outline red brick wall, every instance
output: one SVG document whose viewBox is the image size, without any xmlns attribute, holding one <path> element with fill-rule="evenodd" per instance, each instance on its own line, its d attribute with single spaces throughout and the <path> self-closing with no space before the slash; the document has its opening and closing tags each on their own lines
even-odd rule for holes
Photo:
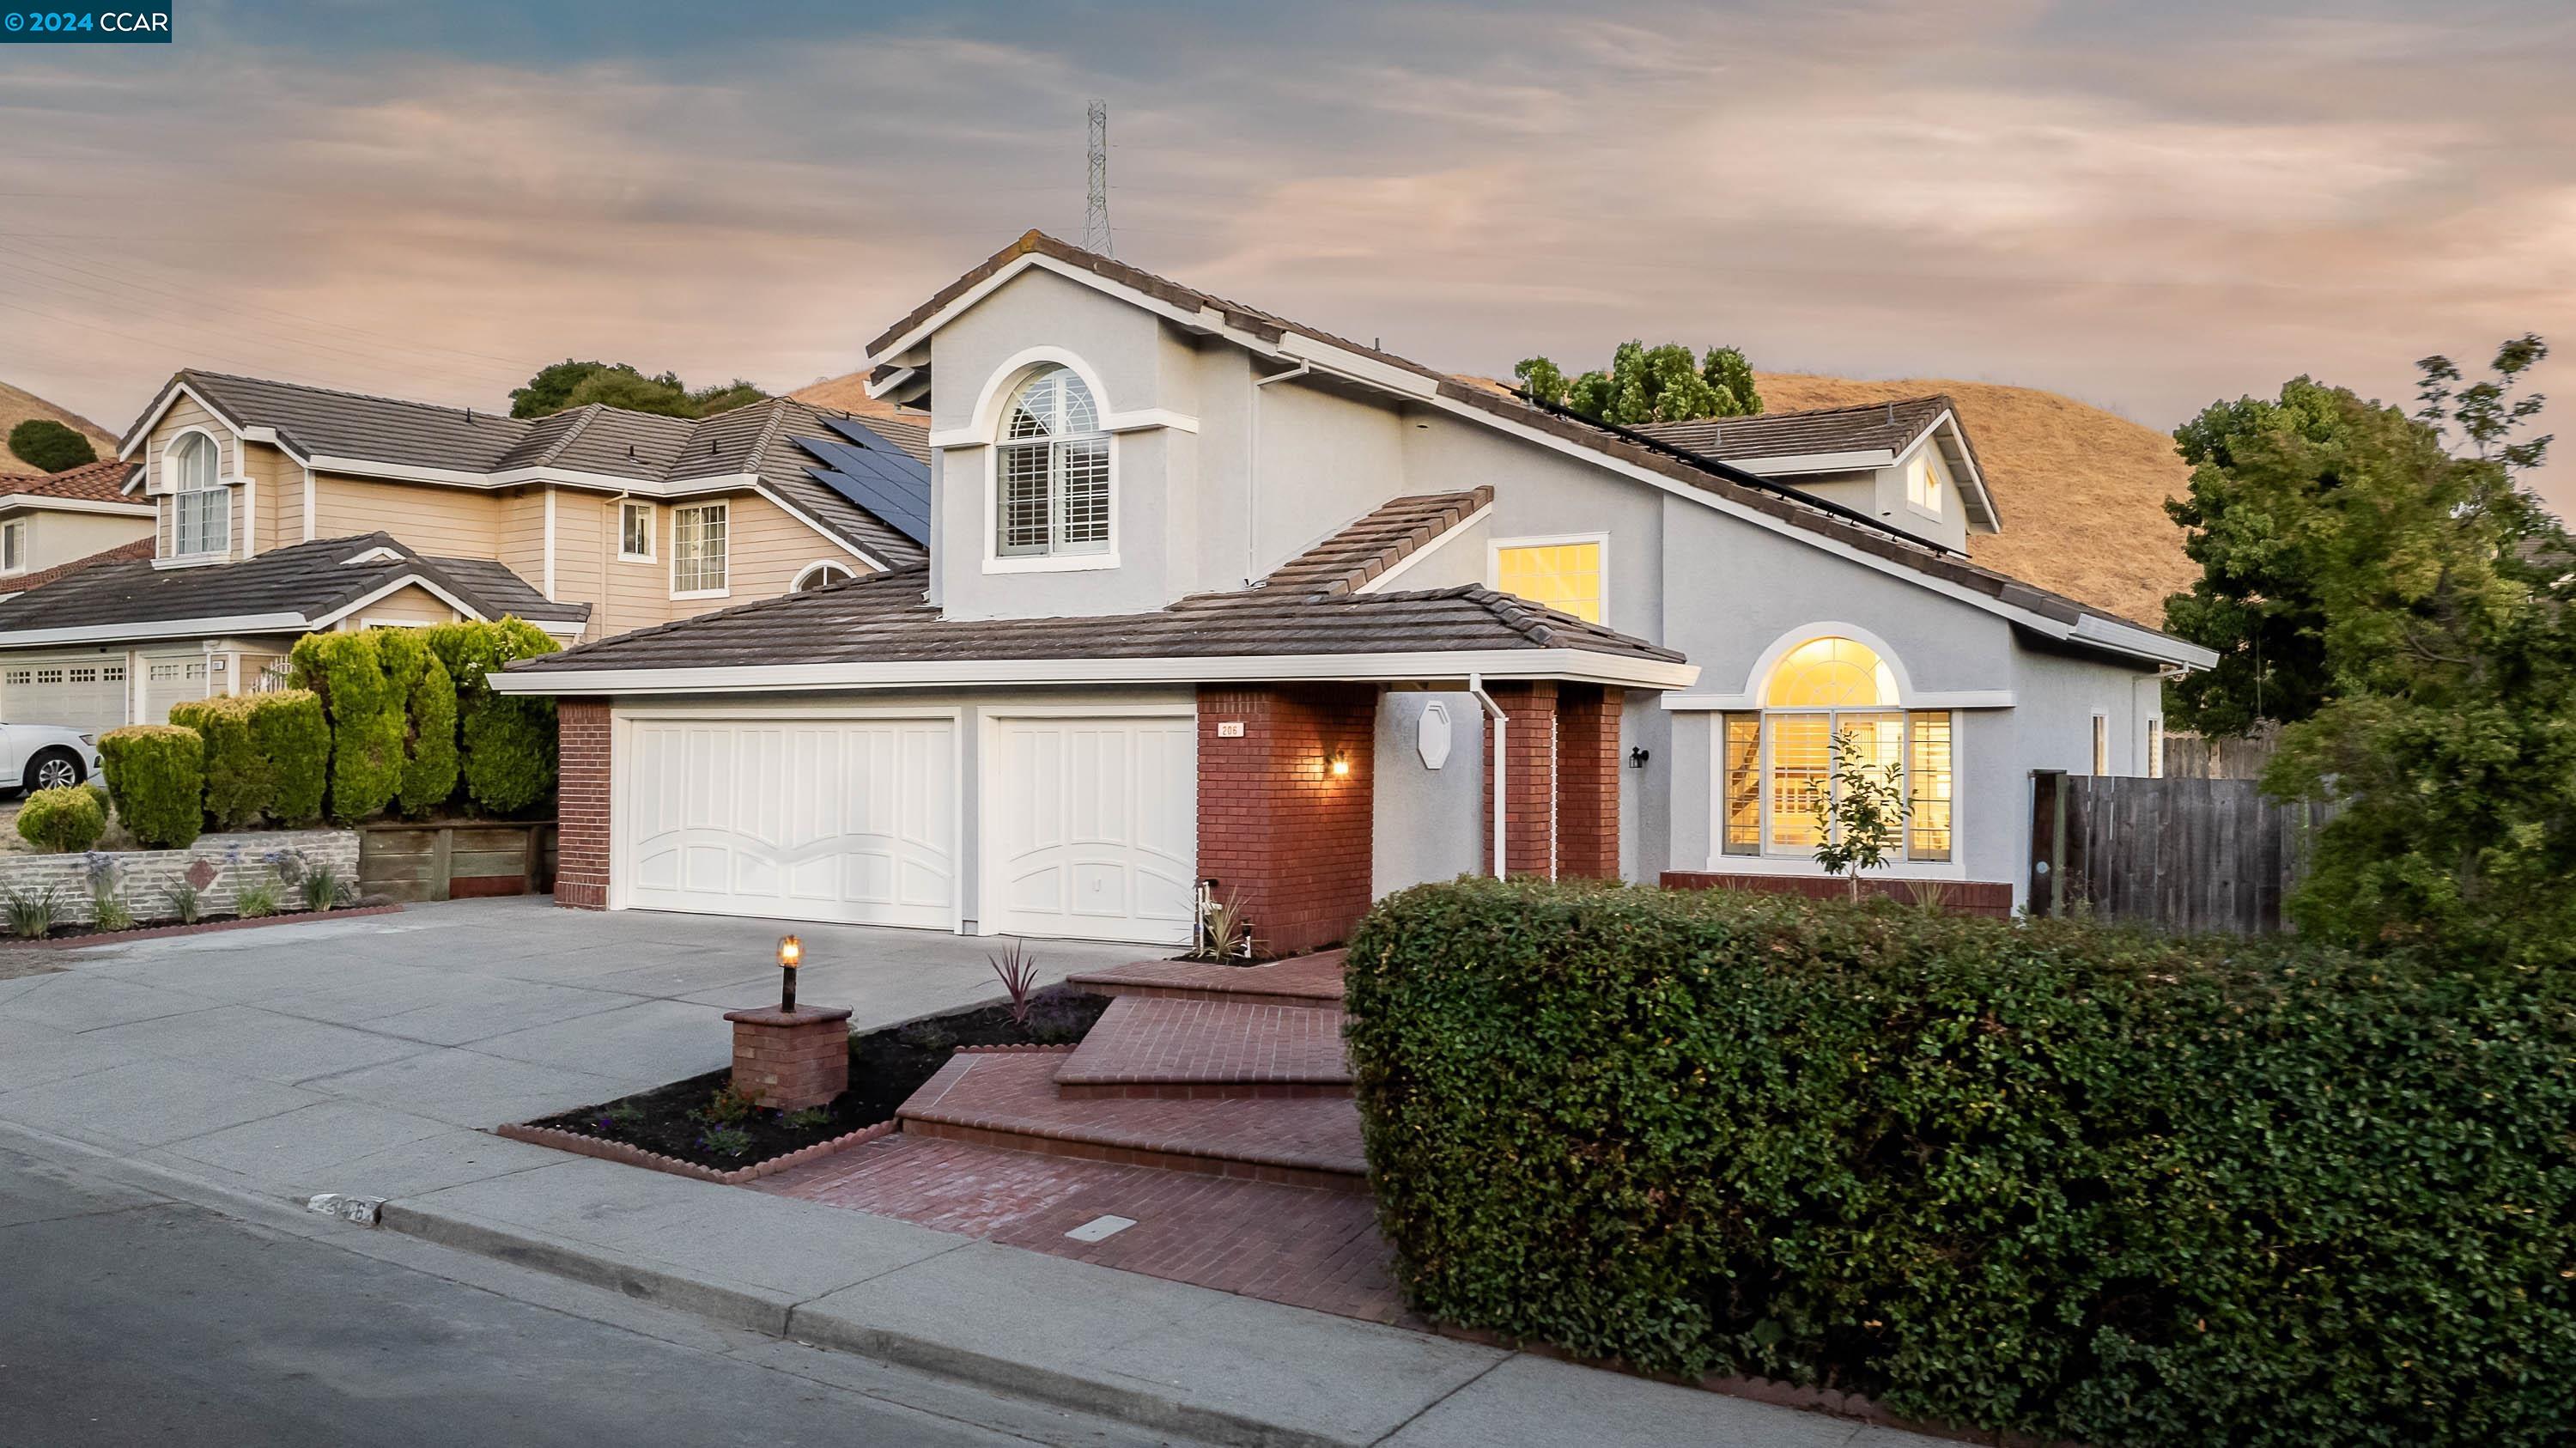
<svg viewBox="0 0 2576 1448">
<path fill-rule="evenodd" d="M 564 698 L 559 703 L 558 847 L 555 904 L 574 908 L 603 909 L 607 907 L 611 829 L 610 755 L 611 732 L 608 702 L 597 698 Z"/>
<path fill-rule="evenodd" d="M 1239 898 L 1250 916 L 1260 949 L 1276 954 L 1307 950 L 1344 939 L 1371 902 L 1373 765 L 1377 695 L 1373 686 L 1202 686 L 1198 700 L 1199 873 L 1219 881 L 1218 896 Z M 1332 776 L 1325 760 L 1336 749 L 1348 760 L 1349 774 Z M 1241 722 L 1242 737 L 1221 737 L 1220 727 Z"/>
<path fill-rule="evenodd" d="M 1504 823 L 1508 849 L 1507 874 L 1553 875 L 1557 848 L 1558 684 L 1552 681 L 1489 684 L 1487 691 L 1506 715 L 1505 744 L 1508 754 L 1504 776 L 1508 798 Z M 1490 871 L 1493 860 L 1494 731 L 1489 723 L 1485 731 L 1484 836 L 1483 860 Z"/>
<path fill-rule="evenodd" d="M 1560 687 L 1558 707 L 1557 816 L 1557 871 L 1562 878 L 1617 878 L 1619 871 L 1620 710 L 1624 698 L 1621 689 L 1569 683 Z"/>
</svg>

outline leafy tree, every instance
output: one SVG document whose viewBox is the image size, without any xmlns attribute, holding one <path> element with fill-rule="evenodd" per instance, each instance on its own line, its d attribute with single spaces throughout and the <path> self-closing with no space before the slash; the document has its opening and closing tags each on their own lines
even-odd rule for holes
<svg viewBox="0 0 2576 1448">
<path fill-rule="evenodd" d="M 640 412 L 691 418 L 707 416 L 765 398 L 767 394 L 742 379 L 691 391 L 673 371 L 650 377 L 631 365 L 567 359 L 539 370 L 526 385 L 511 392 L 513 417 L 537 418 L 573 407 L 597 403 Z"/>
<path fill-rule="evenodd" d="M 1591 370 L 1569 380 L 1549 358 L 1537 355 L 1518 363 L 1513 371 L 1529 395 L 1589 417 L 1620 425 L 1760 414 L 1763 406 L 1748 361 L 1733 347 L 1712 347 L 1696 363 L 1689 348 L 1674 342 L 1651 348 L 1633 339 L 1617 347 L 1609 370 Z"/>
<path fill-rule="evenodd" d="M 1907 808 L 1901 764 L 1872 765 L 1854 729 L 1842 729 L 1832 735 L 1833 779 L 1809 782 L 1809 808 L 1819 824 L 1819 840 L 1813 856 L 1826 874 L 1845 876 L 1853 901 L 1861 900 L 1861 871 L 1886 867 L 1900 846 Z"/>
<path fill-rule="evenodd" d="M 8 449 L 19 458 L 43 472 L 53 473 L 98 462 L 96 450 L 84 435 L 63 423 L 48 418 L 29 418 L 18 423 L 8 434 Z"/>
</svg>

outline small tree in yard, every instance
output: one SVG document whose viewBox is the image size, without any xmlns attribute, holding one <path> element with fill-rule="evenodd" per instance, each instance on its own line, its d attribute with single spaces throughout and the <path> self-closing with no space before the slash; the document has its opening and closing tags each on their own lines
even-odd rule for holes
<svg viewBox="0 0 2576 1448">
<path fill-rule="evenodd" d="M 1819 824 L 1820 836 L 1814 857 L 1827 873 L 1846 877 L 1852 900 L 1861 900 L 1861 871 L 1886 867 L 1900 847 L 1907 809 L 1901 764 L 1873 765 L 1861 747 L 1856 730 L 1838 730 L 1832 738 L 1833 778 L 1809 783 L 1810 807 Z"/>
</svg>

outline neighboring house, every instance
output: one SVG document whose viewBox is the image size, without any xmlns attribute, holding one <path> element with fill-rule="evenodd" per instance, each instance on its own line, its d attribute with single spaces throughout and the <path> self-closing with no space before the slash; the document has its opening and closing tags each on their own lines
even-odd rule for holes
<svg viewBox="0 0 2576 1448">
<path fill-rule="evenodd" d="M 591 405 L 533 420 L 185 369 L 173 376 L 126 437 L 109 503 L 154 540 L 149 557 L 81 571 L 0 603 L 0 718 L 92 728 L 163 720 L 178 700 L 255 689 L 276 678 L 293 637 L 306 630 L 521 616 L 572 643 L 921 561 L 926 537 L 927 451 L 918 422 L 846 419 L 782 398 L 693 421 Z"/>
<path fill-rule="evenodd" d="M 1956 420 L 1903 407 L 1860 437 L 1791 420 L 1758 457 L 1782 478 L 1566 416 L 1031 233 L 946 287 L 870 346 L 876 394 L 929 409 L 933 486 L 927 559 L 874 577 L 640 631 L 510 667 L 496 687 L 562 701 L 560 903 L 869 922 L 982 932 L 1180 943 L 1192 937 L 1199 886 L 1245 905 L 1265 946 L 1287 951 L 1339 938 L 1382 893 L 1479 869 L 1652 880 L 1669 873 L 1812 882 L 1816 792 L 1834 789 L 1837 732 L 1901 775 L 1913 812 L 1893 876 L 1945 883 L 2001 907 L 2026 881 L 2032 769 L 2141 773 L 2153 752 L 2162 672 L 2212 663 L 2205 650 L 1972 565 L 1943 539 L 1999 521 Z M 1876 516 L 1918 458 L 1938 462 L 1937 518 Z"/>
<path fill-rule="evenodd" d="M 1873 518 L 1886 527 L 1964 554 L 1970 533 L 2001 533 L 2000 519 L 1952 400 L 1937 394 L 1885 403 L 1638 426 L 1636 433 L 1699 458 L 1716 459 Z"/>
<path fill-rule="evenodd" d="M 47 475 L 0 475 L 0 596 L 27 591 L 66 565 L 151 537 L 154 511 L 150 503 L 127 496 L 123 488 L 137 468 L 121 460 L 112 459 Z"/>
</svg>

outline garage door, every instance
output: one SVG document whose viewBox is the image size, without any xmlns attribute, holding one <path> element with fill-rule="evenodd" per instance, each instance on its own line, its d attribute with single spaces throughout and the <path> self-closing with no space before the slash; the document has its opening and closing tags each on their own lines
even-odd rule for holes
<svg viewBox="0 0 2576 1448">
<path fill-rule="evenodd" d="M 1194 720 L 1186 718 L 1033 718 L 996 720 L 986 767 L 989 880 L 994 899 L 985 928 L 1009 934 L 1184 944 L 1193 939 L 1196 849 Z"/>
<path fill-rule="evenodd" d="M 0 719 L 10 723 L 55 725 L 93 732 L 118 727 L 126 721 L 127 668 L 122 659 L 106 660 L 94 656 L 12 663 L 0 672 Z"/>
<path fill-rule="evenodd" d="M 636 721 L 632 726 L 623 794 L 616 811 L 626 904 L 644 908 L 954 929 L 957 915 L 956 778 L 953 723 L 933 720 Z"/>
</svg>

